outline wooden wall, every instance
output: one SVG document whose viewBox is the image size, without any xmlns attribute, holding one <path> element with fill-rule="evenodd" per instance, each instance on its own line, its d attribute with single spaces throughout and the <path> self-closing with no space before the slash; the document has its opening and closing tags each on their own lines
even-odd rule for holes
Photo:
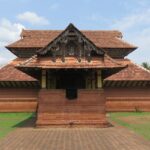
<svg viewBox="0 0 150 150">
<path fill-rule="evenodd" d="M 80 125 L 102 125 L 106 124 L 105 111 L 105 101 L 104 94 L 103 90 L 78 90 L 78 98 L 74 100 L 70 100 L 66 99 L 65 92 L 65 90 L 48 90 L 44 89 L 40 91 L 39 96 L 39 97 L 38 118 L 37 123 L 38 126 L 57 125 L 67 125 L 71 124 Z"/>
<path fill-rule="evenodd" d="M 38 91 L 39 90 L 33 89 L 0 89 L 0 112 L 35 112 L 37 108 Z"/>
<path fill-rule="evenodd" d="M 106 110 L 109 111 L 150 111 L 150 88 L 146 87 L 148 88 L 107 88 L 105 89 L 106 101 Z"/>
</svg>

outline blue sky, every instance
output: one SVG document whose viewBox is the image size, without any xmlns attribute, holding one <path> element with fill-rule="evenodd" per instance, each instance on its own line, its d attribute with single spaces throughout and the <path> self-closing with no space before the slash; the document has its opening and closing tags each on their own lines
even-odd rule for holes
<svg viewBox="0 0 150 150">
<path fill-rule="evenodd" d="M 148 0 L 93 0 L 76 0 L 74 1 L 68 0 L 13 0 L 0 0 L 0 64 L 5 63 L 16 57 L 13 55 L 4 48 L 4 46 L 18 39 L 22 28 L 31 29 L 63 29 L 71 22 L 75 24 L 79 29 L 104 30 L 118 30 L 123 31 L 124 39 L 140 47 L 134 52 L 128 56 L 132 60 L 139 64 L 144 61 L 150 62 L 150 1 Z"/>
</svg>

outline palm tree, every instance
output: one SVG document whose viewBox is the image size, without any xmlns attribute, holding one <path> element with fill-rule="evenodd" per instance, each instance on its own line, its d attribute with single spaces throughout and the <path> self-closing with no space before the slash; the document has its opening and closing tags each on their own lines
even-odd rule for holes
<svg viewBox="0 0 150 150">
<path fill-rule="evenodd" d="M 142 68 L 143 67 L 148 70 L 150 70 L 150 64 L 147 62 L 143 62 L 142 64 Z"/>
</svg>

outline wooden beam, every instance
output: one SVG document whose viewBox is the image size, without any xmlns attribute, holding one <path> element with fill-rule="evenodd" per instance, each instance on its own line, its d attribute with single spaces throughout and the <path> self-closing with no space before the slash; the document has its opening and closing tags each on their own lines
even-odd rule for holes
<svg viewBox="0 0 150 150">
<path fill-rule="evenodd" d="M 20 82 L 15 82 L 17 86 L 17 87 L 21 87 L 20 84 Z"/>
<path fill-rule="evenodd" d="M 1 86 L 1 87 L 5 87 L 4 83 L 2 81 L 0 82 Z"/>
<path fill-rule="evenodd" d="M 107 87 L 107 83 L 109 82 L 105 81 L 103 83 L 104 88 L 105 87 Z"/>
<path fill-rule="evenodd" d="M 145 87 L 146 87 L 147 83 L 147 81 L 143 81 L 143 82 L 142 86 Z"/>
<path fill-rule="evenodd" d="M 112 81 L 111 86 L 112 87 L 114 87 L 116 85 L 116 81 Z"/>
<path fill-rule="evenodd" d="M 12 80 L 11 82 L 12 86 L 15 87 L 16 87 L 16 85 Z"/>
<path fill-rule="evenodd" d="M 9 81 L 7 81 L 5 82 L 6 86 L 7 87 L 11 87 L 11 85 Z"/>
<path fill-rule="evenodd" d="M 123 81 L 117 81 L 116 85 L 117 87 L 121 87 L 121 85 Z"/>
<path fill-rule="evenodd" d="M 133 86 L 132 85 L 133 82 L 132 81 L 128 81 L 127 87 Z"/>
<path fill-rule="evenodd" d="M 138 84 L 139 87 L 143 86 L 142 85 L 142 81 L 139 81 Z"/>
<path fill-rule="evenodd" d="M 35 87 L 35 86 L 34 82 L 29 82 L 29 83 L 31 87 Z"/>
<path fill-rule="evenodd" d="M 137 86 L 137 81 L 133 81 L 133 82 L 132 86 L 135 87 Z"/>
<path fill-rule="evenodd" d="M 107 87 L 111 87 L 111 85 L 112 81 L 107 81 L 107 85 L 106 83 Z"/>
<path fill-rule="evenodd" d="M 27 84 L 25 86 L 29 88 L 33 86 L 32 85 L 30 81 L 27 81 L 23 84 Z"/>
<path fill-rule="evenodd" d="M 123 87 L 126 85 L 126 81 L 121 81 L 120 80 L 121 84 L 120 86 Z"/>
<path fill-rule="evenodd" d="M 21 84 L 22 85 L 24 86 L 22 87 L 28 87 L 26 83 L 27 82 L 22 81 Z"/>
</svg>

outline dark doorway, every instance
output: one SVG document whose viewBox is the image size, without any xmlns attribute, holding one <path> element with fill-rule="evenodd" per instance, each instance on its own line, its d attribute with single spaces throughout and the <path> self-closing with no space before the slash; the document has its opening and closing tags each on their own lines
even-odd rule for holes
<svg viewBox="0 0 150 150">
<path fill-rule="evenodd" d="M 85 71 L 83 70 L 76 70 L 69 69 L 65 70 L 61 70 L 57 72 L 56 88 L 59 89 L 84 89 L 85 87 Z"/>
</svg>

